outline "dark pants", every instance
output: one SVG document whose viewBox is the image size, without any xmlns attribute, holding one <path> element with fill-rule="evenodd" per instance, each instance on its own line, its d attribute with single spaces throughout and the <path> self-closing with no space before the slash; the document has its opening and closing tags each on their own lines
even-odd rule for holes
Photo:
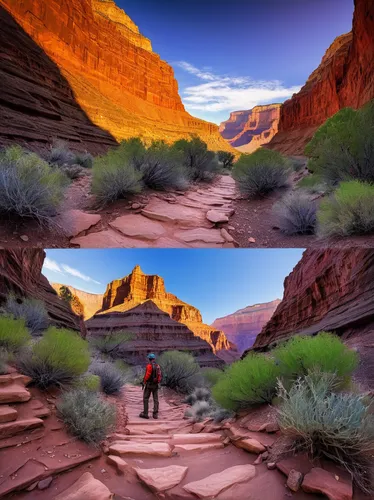
<svg viewBox="0 0 374 500">
<path fill-rule="evenodd" d="M 149 400 L 151 393 L 153 397 L 154 410 L 153 408 L 153 414 L 158 414 L 159 409 L 158 390 L 159 387 L 158 384 L 148 384 L 148 383 L 145 385 L 143 397 L 144 410 L 144 414 L 148 416 L 149 404 Z"/>
</svg>

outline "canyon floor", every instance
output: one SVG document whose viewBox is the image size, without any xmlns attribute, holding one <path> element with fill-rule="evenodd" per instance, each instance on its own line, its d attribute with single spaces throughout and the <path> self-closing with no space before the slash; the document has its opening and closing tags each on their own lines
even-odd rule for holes
<svg viewBox="0 0 374 500">
<path fill-rule="evenodd" d="M 306 500 L 320 497 L 300 490 L 294 493 L 286 485 L 286 476 L 291 468 L 298 467 L 306 473 L 314 466 L 323 466 L 334 482 L 339 481 L 341 488 L 350 487 L 345 472 L 332 465 L 310 464 L 303 456 L 277 463 L 278 469 L 270 470 L 258 457 L 259 451 L 251 453 L 232 443 L 254 440 L 263 450 L 272 446 L 277 438 L 277 433 L 258 432 L 258 428 L 265 422 L 274 422 L 274 413 L 267 407 L 229 424 L 215 424 L 207 421 L 195 424 L 184 418 L 186 406 L 177 395 L 165 389 L 160 390 L 160 412 L 158 420 L 145 420 L 138 417 L 142 404 L 142 392 L 140 387 L 127 385 L 119 397 L 110 399 L 116 402 L 118 412 L 117 431 L 110 435 L 101 450 L 89 447 L 68 434 L 55 414 L 56 395 L 26 388 L 27 381 L 14 374 L 0 377 L 0 399 L 14 402 L 0 405 L 2 417 L 8 411 L 17 412 L 16 420 L 0 424 L 0 498 L 19 500 L 70 500 L 84 497 L 93 500 L 109 500 L 111 494 L 118 500 L 191 500 L 199 498 L 265 500 L 293 498 L 297 500 Z M 81 489 L 85 492 L 82 497 L 78 493 Z M 355 494 L 354 499 L 360 499 L 361 495 Z"/>
</svg>

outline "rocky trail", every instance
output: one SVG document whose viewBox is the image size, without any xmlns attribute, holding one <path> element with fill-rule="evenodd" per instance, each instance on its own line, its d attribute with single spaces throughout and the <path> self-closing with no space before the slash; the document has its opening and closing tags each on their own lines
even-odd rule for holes
<svg viewBox="0 0 374 500">
<path fill-rule="evenodd" d="M 67 434 L 54 412 L 55 397 L 27 387 L 30 379 L 14 373 L 0 376 L 0 498 L 36 500 L 151 500 L 155 499 L 178 500 L 210 499 L 225 500 L 271 500 L 292 497 L 298 500 L 321 498 L 311 493 L 324 493 L 328 498 L 337 500 L 365 498 L 358 495 L 352 496 L 352 483 L 343 471 L 330 466 L 322 469 L 320 464 L 311 464 L 306 458 L 301 456 L 274 464 L 266 463 L 268 452 L 277 438 L 277 429 L 273 413 L 267 407 L 250 415 L 224 423 L 216 424 L 210 419 L 195 424 L 184 418 L 186 407 L 177 396 L 172 400 L 164 389 L 160 389 L 160 411 L 158 420 L 138 418 L 142 407 L 142 392 L 140 387 L 127 385 L 116 401 L 119 416 L 116 429 L 98 449 L 90 447 Z"/>
</svg>

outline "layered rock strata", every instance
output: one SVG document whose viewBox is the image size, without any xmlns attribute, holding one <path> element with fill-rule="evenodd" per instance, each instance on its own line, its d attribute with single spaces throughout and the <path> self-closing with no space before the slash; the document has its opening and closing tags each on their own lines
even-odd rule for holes
<svg viewBox="0 0 374 500">
<path fill-rule="evenodd" d="M 20 142 L 46 144 L 54 137 L 70 140 L 73 146 L 88 149 L 93 152 L 114 144 L 116 140 L 139 135 L 148 140 L 159 139 L 171 141 L 197 133 L 214 149 L 228 149 L 227 143 L 221 138 L 216 125 L 194 118 L 186 112 L 182 103 L 172 68 L 153 51 L 150 40 L 141 35 L 136 25 L 112 0 L 25 0 L 21 2 L 10 0 L 0 0 L 2 29 L 1 40 L 2 59 L 0 73 L 3 88 L 0 109 L 1 120 L 0 139 L 1 143 Z"/>
</svg>

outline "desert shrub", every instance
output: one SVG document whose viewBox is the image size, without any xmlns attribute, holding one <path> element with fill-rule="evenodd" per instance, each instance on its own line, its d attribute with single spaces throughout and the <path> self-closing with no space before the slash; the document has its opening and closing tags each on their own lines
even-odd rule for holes
<svg viewBox="0 0 374 500">
<path fill-rule="evenodd" d="M 192 418 L 195 421 L 199 421 L 203 419 L 204 418 L 208 417 L 211 411 L 211 406 L 209 402 L 204 400 L 197 400 L 191 407 L 191 408 L 186 411 L 185 415 Z"/>
<path fill-rule="evenodd" d="M 217 368 L 202 368 L 201 372 L 205 380 L 209 386 L 211 386 L 218 382 L 219 379 L 223 376 L 224 372 L 221 370 Z"/>
<path fill-rule="evenodd" d="M 353 476 L 358 486 L 367 493 L 373 493 L 374 481 L 373 463 L 372 458 L 374 451 L 374 416 L 370 408 L 366 405 L 364 396 L 359 394 L 337 393 L 331 390 L 331 374 L 320 374 L 319 378 L 307 376 L 298 380 L 288 392 L 280 383 L 278 394 L 281 400 L 278 415 L 279 424 L 283 434 L 291 440 L 295 451 L 307 451 L 313 457 L 323 455 L 345 467 Z"/>
<path fill-rule="evenodd" d="M 236 163 L 233 172 L 233 178 L 235 179 L 242 194 L 248 197 L 262 196 L 276 190 L 287 186 L 289 177 L 289 164 L 287 159 L 277 152 L 265 149 L 259 149 L 251 154 L 243 154 Z"/>
<path fill-rule="evenodd" d="M 83 167 L 82 167 L 78 165 L 66 165 L 62 167 L 60 167 L 60 169 L 69 179 L 73 180 L 77 179 L 86 175 L 84 171 Z"/>
<path fill-rule="evenodd" d="M 13 352 L 17 352 L 29 342 L 31 338 L 30 334 L 26 326 L 24 319 L 16 319 L 6 316 L 0 316 L 0 348 L 1 348 L 11 353 Z"/>
<path fill-rule="evenodd" d="M 198 401 L 210 401 L 211 399 L 211 393 L 209 389 L 205 387 L 197 387 L 189 394 L 188 394 L 184 400 L 184 402 L 192 406 L 194 404 Z"/>
<path fill-rule="evenodd" d="M 190 140 L 184 139 L 179 140 L 174 143 L 173 148 L 181 153 L 182 157 L 182 161 L 187 173 L 188 178 L 194 181 L 198 180 L 205 181 L 210 181 L 214 179 L 219 172 L 220 168 L 216 154 L 208 149 L 207 144 L 197 136 L 192 136 Z"/>
<path fill-rule="evenodd" d="M 0 375 L 6 374 L 8 372 L 8 368 L 7 367 L 9 355 L 6 349 L 2 348 L 0 348 Z"/>
<path fill-rule="evenodd" d="M 42 223 L 51 223 L 51 217 L 56 214 L 56 210 L 63 198 L 64 189 L 68 184 L 68 178 L 59 170 L 50 166 L 36 154 L 28 152 L 17 146 L 12 146 L 4 150 L 0 155 L 0 214 L 5 214 L 28 218 L 33 218 Z"/>
<path fill-rule="evenodd" d="M 77 388 L 82 389 L 93 391 L 99 391 L 100 389 L 100 376 L 88 373 L 78 379 L 77 383 L 75 385 Z"/>
<path fill-rule="evenodd" d="M 65 329 L 58 329 L 54 327 L 50 327 L 39 341 L 33 345 L 31 352 L 24 353 L 18 360 L 17 364 L 20 371 L 25 374 L 31 377 L 36 385 L 43 388 L 53 385 L 62 386 L 69 384 L 75 379 L 87 371 L 90 361 L 90 356 L 87 342 L 82 339 L 73 331 Z"/>
<path fill-rule="evenodd" d="M 91 169 L 93 166 L 94 159 L 92 155 L 90 153 L 86 152 L 82 153 L 79 152 L 75 154 L 75 163 L 80 166 L 87 169 Z"/>
<path fill-rule="evenodd" d="M 317 217 L 319 225 L 319 231 L 322 236 L 345 236 L 367 234 L 374 232 L 374 185 L 369 184 L 356 181 L 342 182 L 339 187 L 331 197 L 321 202 Z"/>
<path fill-rule="evenodd" d="M 98 394 L 90 390 L 76 389 L 63 394 L 57 405 L 58 414 L 72 434 L 82 440 L 90 444 L 97 445 L 104 439 L 109 431 L 113 429 L 116 419 L 116 410 L 115 406 L 102 400 Z"/>
<path fill-rule="evenodd" d="M 17 319 L 24 319 L 26 326 L 32 335 L 37 335 L 49 327 L 49 317 L 43 302 L 35 299 L 17 298 L 12 295 L 8 297 L 4 307 L 5 312 Z"/>
<path fill-rule="evenodd" d="M 127 197 L 132 194 L 140 192 L 142 188 L 141 177 L 143 177 L 126 155 L 121 153 L 121 147 L 118 148 L 109 150 L 105 155 L 95 158 L 94 162 L 93 171 L 92 190 L 98 201 L 103 204 L 112 202 L 118 199 Z"/>
<path fill-rule="evenodd" d="M 114 365 L 118 370 L 124 374 L 128 374 L 132 369 L 132 367 L 128 364 L 123 361 L 124 360 L 118 359 L 116 361 L 115 359 Z"/>
<path fill-rule="evenodd" d="M 223 421 L 234 417 L 235 413 L 231 411 L 223 408 L 217 407 L 210 413 L 210 417 L 213 418 L 214 422 L 219 423 Z"/>
<path fill-rule="evenodd" d="M 235 157 L 236 156 L 232 153 L 227 151 L 218 151 L 217 153 L 218 159 L 223 165 L 224 168 L 232 168 L 234 163 Z"/>
<path fill-rule="evenodd" d="M 91 370 L 95 375 L 99 376 L 100 380 L 101 388 L 105 393 L 109 395 L 113 395 L 118 394 L 121 390 L 124 384 L 124 377 L 122 372 L 116 368 L 113 364 L 109 363 L 104 363 L 102 364 L 98 364 L 93 366 Z"/>
<path fill-rule="evenodd" d="M 321 175 L 317 174 L 311 174 L 304 177 L 298 182 L 297 187 L 305 189 L 308 193 L 315 194 L 323 194 L 332 190 L 332 189 L 323 179 Z"/>
<path fill-rule="evenodd" d="M 195 360 L 192 355 L 178 351 L 169 351 L 163 353 L 159 358 L 158 362 L 162 370 L 163 378 L 162 383 L 171 389 L 187 394 L 194 389 L 196 382 L 196 375 L 198 375 L 200 371 L 200 367 Z"/>
<path fill-rule="evenodd" d="M 143 162 L 139 169 L 142 174 L 142 181 L 150 188 L 158 190 L 177 189 L 186 189 L 188 185 L 186 170 L 183 165 L 181 152 L 161 141 L 154 141 L 151 146 L 147 149 Z"/>
<path fill-rule="evenodd" d="M 317 206 L 315 201 L 313 201 L 302 193 L 295 192 L 288 195 L 275 205 L 274 210 L 278 219 L 278 224 L 281 232 L 288 235 L 314 234 L 317 220 Z"/>
<path fill-rule="evenodd" d="M 323 124 L 318 130 L 306 148 L 305 152 L 310 158 L 307 166 L 310 170 L 319 174 L 329 183 L 334 184 L 344 181 L 355 179 L 365 182 L 374 182 L 374 100 L 357 111 L 347 108 L 341 110 Z"/>
<path fill-rule="evenodd" d="M 69 149 L 69 145 L 67 141 L 62 140 L 58 139 L 54 139 L 52 144 L 51 149 L 47 158 L 49 162 L 58 165 L 56 166 L 71 165 L 75 163 L 75 154 Z"/>
<path fill-rule="evenodd" d="M 303 158 L 297 157 L 290 157 L 290 161 L 293 169 L 295 172 L 299 172 L 305 169 L 307 161 Z"/>
<path fill-rule="evenodd" d="M 213 386 L 212 391 L 213 398 L 222 408 L 235 411 L 252 407 L 264 403 L 270 403 L 275 395 L 276 391 L 277 378 L 279 374 L 279 370 L 273 359 L 260 354 L 252 354 L 247 356 L 243 359 L 232 364 L 225 372 L 222 378 Z"/>
<path fill-rule="evenodd" d="M 272 355 L 278 364 L 282 375 L 288 379 L 296 378 L 300 376 L 305 375 L 311 370 L 319 370 L 324 373 L 332 373 L 346 381 L 351 375 L 358 365 L 359 357 L 357 353 L 349 348 L 341 341 L 339 337 L 327 332 L 321 332 L 315 336 L 295 336 L 288 341 L 278 346 L 272 351 Z"/>
<path fill-rule="evenodd" d="M 127 342 L 133 339 L 133 334 L 126 332 L 118 331 L 120 332 L 110 332 L 106 335 L 90 339 L 91 344 L 103 354 L 109 356 L 114 357 L 119 356 L 122 346 Z"/>
<path fill-rule="evenodd" d="M 143 141 L 138 137 L 122 140 L 117 150 L 118 155 L 130 162 L 136 169 L 140 169 L 145 161 L 147 153 L 147 148 Z"/>
</svg>

